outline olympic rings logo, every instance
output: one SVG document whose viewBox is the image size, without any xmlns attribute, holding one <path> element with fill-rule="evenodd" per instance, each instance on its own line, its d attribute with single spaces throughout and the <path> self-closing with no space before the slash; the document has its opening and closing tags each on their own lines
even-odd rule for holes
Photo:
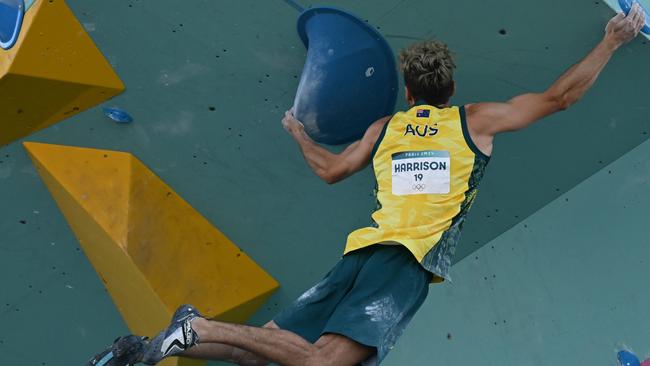
<svg viewBox="0 0 650 366">
<path fill-rule="evenodd" d="M 412 186 L 413 190 L 419 191 L 423 191 L 426 187 L 426 185 L 424 184 L 416 184 Z"/>
</svg>

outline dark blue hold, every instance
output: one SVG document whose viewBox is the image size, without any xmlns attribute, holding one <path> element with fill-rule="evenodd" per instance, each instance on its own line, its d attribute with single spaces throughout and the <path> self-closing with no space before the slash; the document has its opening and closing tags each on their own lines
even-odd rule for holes
<svg viewBox="0 0 650 366">
<path fill-rule="evenodd" d="M 628 351 L 624 350 L 618 352 L 617 356 L 620 366 L 640 366 L 640 362 L 638 358 L 632 353 Z"/>
<path fill-rule="evenodd" d="M 116 122 L 121 123 L 130 123 L 134 120 L 133 119 L 127 112 L 121 109 L 112 107 L 104 107 L 103 110 L 104 114 L 108 117 Z"/>
<path fill-rule="evenodd" d="M 621 8 L 626 15 L 630 12 L 634 3 L 638 3 L 638 1 L 636 0 L 619 0 L 619 4 Z M 646 34 L 650 36 L 650 15 L 647 10 L 648 9 L 643 8 L 643 11 L 645 15 L 645 25 L 642 29 L 641 31 Z"/>
<path fill-rule="evenodd" d="M 23 21 L 25 4 L 23 0 L 0 0 L 0 48 L 7 50 L 14 46 L 18 38 Z"/>
<path fill-rule="evenodd" d="M 354 141 L 362 137 L 368 126 L 378 119 L 393 113 L 398 90 L 398 78 L 394 55 L 390 47 L 382 35 L 366 22 L 345 11 L 329 7 L 317 7 L 306 10 L 299 16 L 297 24 L 298 34 L 308 50 L 306 60 L 294 102 L 294 112 L 296 117 L 304 123 L 306 132 L 317 142 L 335 145 Z"/>
</svg>

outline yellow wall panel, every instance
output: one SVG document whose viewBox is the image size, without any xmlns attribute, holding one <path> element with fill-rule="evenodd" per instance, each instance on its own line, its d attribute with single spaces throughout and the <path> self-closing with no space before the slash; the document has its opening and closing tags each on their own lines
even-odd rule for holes
<svg viewBox="0 0 650 366">
<path fill-rule="evenodd" d="M 168 324 L 172 314 L 180 304 L 189 303 L 197 307 L 206 317 L 242 322 L 248 319 L 278 287 L 278 283 L 167 185 L 131 154 L 119 152 L 26 142 L 24 145 L 42 178 L 76 235 L 85 253 L 103 282 L 128 326 L 134 333 L 151 336 Z"/>
<path fill-rule="evenodd" d="M 15 46 L 8 50 L 0 50 L 0 146 L 39 130 L 96 105 L 122 92 L 125 88 L 122 82 L 67 6 L 63 0 L 38 0 L 30 10 L 26 13 L 19 38 Z"/>
</svg>

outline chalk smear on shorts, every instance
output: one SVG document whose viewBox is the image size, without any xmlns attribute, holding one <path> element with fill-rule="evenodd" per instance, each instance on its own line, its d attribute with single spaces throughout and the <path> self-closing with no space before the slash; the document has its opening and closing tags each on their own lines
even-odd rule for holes
<svg viewBox="0 0 650 366">
<path fill-rule="evenodd" d="M 396 318 L 400 316 L 399 312 L 395 310 L 397 308 L 395 302 L 393 298 L 389 296 L 375 301 L 365 307 L 365 313 L 369 316 L 371 321 L 376 322 L 380 322 L 388 324 L 392 324 Z"/>
<path fill-rule="evenodd" d="M 312 299 L 317 296 L 320 292 L 320 290 L 324 287 L 323 282 L 320 282 L 308 290 L 304 293 L 297 299 L 295 301 L 295 305 L 298 306 L 303 306 L 307 304 L 308 303 L 313 302 Z"/>
</svg>

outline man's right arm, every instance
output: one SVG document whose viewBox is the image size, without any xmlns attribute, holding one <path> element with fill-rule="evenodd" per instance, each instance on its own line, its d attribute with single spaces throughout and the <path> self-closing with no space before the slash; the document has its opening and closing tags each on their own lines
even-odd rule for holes
<svg viewBox="0 0 650 366">
<path fill-rule="evenodd" d="M 607 24 L 605 38 L 580 62 L 572 67 L 559 78 L 549 89 L 542 93 L 531 93 L 518 96 L 505 103 L 480 103 L 467 105 L 467 117 L 470 133 L 479 147 L 487 153 L 491 152 L 491 138 L 498 133 L 523 129 L 536 121 L 556 112 L 564 110 L 578 101 L 591 87 L 615 51 L 621 46 L 636 37 L 645 23 L 644 13 L 639 5 L 635 4 L 629 15 L 619 14 Z M 489 141 L 489 146 L 484 145 Z"/>
<path fill-rule="evenodd" d="M 304 125 L 294 117 L 292 111 L 287 111 L 282 122 L 283 126 L 298 144 L 306 161 L 315 173 L 328 184 L 334 184 L 359 171 L 369 164 L 372 158 L 372 151 L 384 128 L 392 116 L 387 116 L 380 119 L 371 124 L 366 131 L 361 139 L 351 144 L 343 151 L 337 154 L 331 152 L 313 141 L 307 134 L 304 129 Z"/>
</svg>

